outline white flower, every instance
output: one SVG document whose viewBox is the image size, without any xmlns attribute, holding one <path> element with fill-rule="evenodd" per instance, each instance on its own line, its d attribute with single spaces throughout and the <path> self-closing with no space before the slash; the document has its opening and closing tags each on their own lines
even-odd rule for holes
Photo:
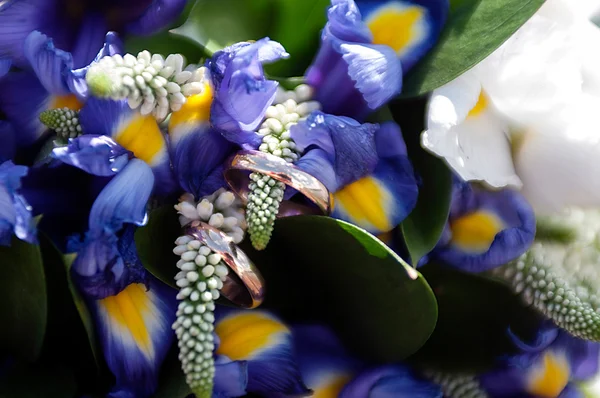
<svg viewBox="0 0 600 398">
<path fill-rule="evenodd" d="M 422 143 L 424 147 L 444 159 L 463 179 L 482 181 L 494 188 L 509 186 L 520 188 L 539 214 L 558 211 L 566 206 L 600 206 L 600 125 L 598 115 L 600 115 L 600 30 L 585 18 L 590 15 L 591 5 L 584 11 L 578 7 L 571 7 L 572 0 L 548 0 L 536 14 L 496 51 L 479 64 L 453 81 L 433 92 L 427 111 L 427 129 L 422 136 Z"/>
</svg>

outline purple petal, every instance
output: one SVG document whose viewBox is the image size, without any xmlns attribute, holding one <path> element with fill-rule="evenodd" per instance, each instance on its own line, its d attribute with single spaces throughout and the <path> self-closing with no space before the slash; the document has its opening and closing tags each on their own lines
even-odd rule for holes
<svg viewBox="0 0 600 398">
<path fill-rule="evenodd" d="M 66 79 L 67 71 L 73 68 L 73 60 L 71 54 L 56 48 L 52 39 L 43 34 L 38 31 L 34 31 L 26 37 L 24 48 L 24 53 L 34 71 L 42 84 L 49 93 L 53 95 L 64 95 L 71 94 Z"/>
<path fill-rule="evenodd" d="M 104 17 L 97 14 L 86 14 L 80 24 L 81 28 L 77 35 L 77 40 L 74 45 L 71 52 L 73 60 L 73 65 L 75 68 L 79 68 L 89 64 L 94 60 L 98 52 L 98 50 L 102 48 L 105 36 L 108 30 L 106 26 L 106 21 Z"/>
<path fill-rule="evenodd" d="M 7 74 L 11 67 L 12 63 L 11 59 L 7 58 L 0 58 L 0 78 Z"/>
<path fill-rule="evenodd" d="M 10 122 L 13 126 L 19 126 L 15 136 L 17 145 L 21 147 L 29 145 L 38 140 L 47 130 L 45 126 L 39 121 L 39 114 L 49 108 L 52 102 L 52 98 L 44 87 L 40 83 L 34 74 L 30 72 L 11 72 L 0 80 L 0 108 L 5 114 Z"/>
<path fill-rule="evenodd" d="M 198 198 L 214 192 L 214 181 L 210 182 L 211 187 L 207 187 L 207 179 L 222 176 L 222 170 L 219 166 L 235 151 L 236 146 L 224 138 L 207 124 L 199 123 L 192 126 L 179 126 L 172 128 L 170 134 L 172 138 L 171 153 L 171 159 L 177 179 L 182 189 L 193 194 Z M 221 173 L 212 174 L 218 167 Z"/>
<path fill-rule="evenodd" d="M 213 392 L 218 396 L 231 397 L 236 397 L 246 395 L 246 388 L 248 381 L 247 361 L 232 361 L 222 356 L 218 356 L 215 361 L 215 372 Z"/>
<path fill-rule="evenodd" d="M 135 21 L 127 25 L 126 29 L 128 33 L 136 35 L 150 35 L 158 32 L 163 28 L 168 26 L 175 21 L 185 8 L 187 1 L 185 0 L 153 0 L 143 14 Z"/>
<path fill-rule="evenodd" d="M 9 245 L 13 234 L 22 240 L 32 243 L 37 241 L 35 227 L 32 222 L 31 209 L 24 197 L 18 191 L 21 186 L 21 178 L 25 176 L 28 171 L 27 167 L 15 165 L 11 160 L 0 164 L 0 245 Z"/>
<path fill-rule="evenodd" d="M 338 184 L 333 163 L 330 159 L 329 155 L 323 150 L 318 148 L 309 151 L 298 160 L 295 163 L 296 166 L 319 180 L 319 181 L 325 185 L 330 192 L 335 192 L 338 188 Z"/>
<path fill-rule="evenodd" d="M 57 148 L 53 150 L 52 156 L 57 159 L 65 163 L 81 169 L 91 174 L 101 176 L 112 176 L 120 172 L 127 164 L 129 160 L 130 152 L 125 149 L 106 136 L 90 135 L 87 134 L 71 140 L 67 146 Z"/>
<path fill-rule="evenodd" d="M 37 30 L 49 35 L 55 40 L 56 45 L 60 48 L 68 49 L 73 35 L 71 28 L 64 17 L 64 11 L 55 0 L 8 0 L 0 3 L 0 57 L 7 57 L 12 59 L 15 64 L 20 67 L 29 67 L 28 63 L 24 54 L 24 46 L 25 40 L 30 33 Z"/>
<path fill-rule="evenodd" d="M 344 388 L 339 398 L 355 398 L 372 397 L 389 398 L 401 396 L 408 396 L 416 398 L 442 398 L 443 394 L 440 388 L 434 384 L 419 378 L 406 367 L 398 365 L 389 365 L 376 368 L 363 372 Z"/>
<path fill-rule="evenodd" d="M 450 222 L 445 241 L 440 243 L 435 250 L 435 256 L 449 265 L 470 272 L 479 272 L 503 265 L 517 258 L 527 250 L 533 241 L 535 234 L 535 217 L 532 209 L 528 202 L 517 192 L 509 189 L 493 192 L 467 187 L 460 189 L 455 189 L 450 214 Z M 476 248 L 472 249 L 452 240 L 452 223 L 474 213 L 483 214 L 486 219 L 497 220 L 499 229 L 487 250 Z"/>
<path fill-rule="evenodd" d="M 2 146 L 0 148 L 0 163 L 11 159 L 14 157 L 16 150 L 16 133 L 10 122 L 0 120 L 0 141 L 2 142 Z"/>
<path fill-rule="evenodd" d="M 146 205 L 153 188 L 154 177 L 149 166 L 139 159 L 132 159 L 122 171 L 117 174 L 98 196 L 91 210 L 89 218 L 90 234 L 105 231 L 118 231 L 124 223 L 130 223 L 138 225 L 143 225 L 147 222 Z"/>
<path fill-rule="evenodd" d="M 336 190 L 372 172 L 377 164 L 377 156 L 374 135 L 379 125 L 369 124 L 361 124 L 349 118 L 329 115 L 318 112 L 314 112 L 305 120 L 292 127 L 290 131 L 292 137 L 301 151 L 311 147 L 318 147 L 326 152 L 335 169 L 337 184 Z"/>
</svg>

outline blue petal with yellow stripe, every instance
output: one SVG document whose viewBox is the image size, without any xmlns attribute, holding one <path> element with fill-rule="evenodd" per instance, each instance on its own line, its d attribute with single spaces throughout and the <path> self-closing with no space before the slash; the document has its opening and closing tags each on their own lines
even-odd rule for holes
<svg viewBox="0 0 600 398">
<path fill-rule="evenodd" d="M 116 397 L 129 396 L 142 398 L 151 396 L 157 388 L 160 367 L 174 339 L 174 335 L 171 326 L 174 321 L 177 304 L 175 291 L 149 274 L 145 281 L 139 280 L 128 285 L 118 293 L 98 300 L 90 301 L 107 365 L 116 377 L 116 383 L 108 397 Z"/>
<path fill-rule="evenodd" d="M 270 106 L 276 94 L 278 83 L 265 77 L 262 65 L 288 56 L 283 47 L 278 43 L 264 38 L 253 43 L 238 43 L 215 53 L 205 64 L 210 70 L 215 92 L 211 112 L 211 121 L 214 126 L 219 129 L 226 139 L 237 144 L 252 148 L 257 148 L 263 138 L 254 131 L 263 120 L 266 109 Z"/>
<path fill-rule="evenodd" d="M 220 341 L 215 353 L 232 361 L 247 362 L 247 382 L 246 391 L 269 396 L 279 394 L 300 395 L 310 392 L 305 386 L 298 368 L 293 347 L 292 334 L 288 327 L 273 315 L 265 311 L 255 310 L 224 310 L 220 312 L 215 327 L 215 333 Z M 225 388 L 215 383 L 215 392 Z"/>
<path fill-rule="evenodd" d="M 102 99 L 91 97 L 86 102 L 79 115 L 79 120 L 83 131 L 87 134 L 106 135 L 127 150 L 133 153 L 135 157 L 142 160 L 151 167 L 156 179 L 156 193 L 163 194 L 171 193 L 176 187 L 170 165 L 167 141 L 156 120 L 152 115 L 142 115 L 137 111 L 131 110 L 125 100 L 118 101 Z"/>
<path fill-rule="evenodd" d="M 210 125 L 211 108 L 213 101 L 213 90 L 208 83 L 202 93 L 189 97 L 180 110 L 172 113 L 169 123 L 169 135 L 171 159 L 177 180 L 182 189 L 193 194 L 198 198 L 210 194 L 220 187 L 226 185 L 221 167 L 225 160 L 233 153 L 237 146 L 225 139 L 218 130 Z"/>
<path fill-rule="evenodd" d="M 577 387 L 576 382 L 590 379 L 594 377 L 598 371 L 598 361 L 600 350 L 600 344 L 576 338 L 561 330 L 556 333 L 553 341 L 546 341 L 546 345 L 539 345 L 537 350 L 528 349 L 511 356 L 500 358 L 492 370 L 481 375 L 480 380 L 482 386 L 491 396 L 498 397 L 532 396 L 548 398 L 583 396 Z M 515 346 L 519 347 L 532 345 L 520 341 L 515 337 Z M 538 333 L 548 333 L 542 327 Z"/>
<path fill-rule="evenodd" d="M 376 234 L 388 232 L 397 226 L 412 210 L 416 204 L 418 189 L 412 166 L 408 158 L 405 145 L 399 127 L 393 122 L 385 123 L 380 126 L 372 124 L 361 124 L 349 118 L 333 116 L 315 112 L 307 120 L 291 128 L 291 135 L 300 150 L 308 150 L 295 164 L 321 181 L 333 195 L 333 205 L 332 216 L 350 222 Z"/>
<path fill-rule="evenodd" d="M 449 8 L 449 0 L 356 0 L 357 4 L 363 15 L 363 20 L 372 34 L 372 43 L 389 46 L 398 55 L 402 63 L 403 72 L 405 73 L 414 65 L 433 47 L 439 36 L 446 20 Z"/>
<path fill-rule="evenodd" d="M 492 192 L 463 183 L 455 185 L 448 223 L 440 242 L 431 256 L 438 259 L 451 266 L 470 272 L 479 272 L 503 265 L 515 259 L 525 252 L 532 243 L 535 235 L 535 218 L 532 208 L 522 195 L 515 191 L 508 189 Z"/>
<path fill-rule="evenodd" d="M 400 129 L 395 123 L 390 122 L 381 125 L 375 136 L 378 159 L 378 163 L 372 173 L 353 182 L 343 187 L 334 193 L 334 205 L 332 216 L 352 223 L 366 229 L 371 233 L 378 234 L 389 232 L 403 221 L 416 205 L 418 194 L 417 183 L 412 166 L 408 157 Z"/>
<path fill-rule="evenodd" d="M 378 108 L 400 92 L 402 83 L 402 68 L 400 60 L 392 48 L 378 43 L 373 43 L 373 35 L 363 21 L 360 11 L 353 0 L 332 0 L 332 5 L 328 11 L 328 21 L 322 33 L 321 44 L 318 54 L 306 73 L 306 82 L 316 89 L 316 99 L 322 104 L 324 112 L 362 119 L 372 110 Z"/>
<path fill-rule="evenodd" d="M 320 325 L 297 325 L 293 329 L 294 342 L 302 375 L 306 384 L 313 392 L 313 397 L 320 398 L 337 398 L 344 388 L 364 366 L 358 359 L 352 358 L 332 331 L 327 327 Z"/>
</svg>

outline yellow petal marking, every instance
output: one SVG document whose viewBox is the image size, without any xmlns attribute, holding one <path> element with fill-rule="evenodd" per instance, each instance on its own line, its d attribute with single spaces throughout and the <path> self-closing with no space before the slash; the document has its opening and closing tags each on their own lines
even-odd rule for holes
<svg viewBox="0 0 600 398">
<path fill-rule="evenodd" d="M 227 317 L 218 323 L 215 328 L 215 332 L 218 336 L 220 340 L 220 344 L 216 352 L 221 355 L 225 355 L 232 360 L 246 360 L 251 358 L 277 342 L 278 334 L 283 333 L 289 333 L 289 329 L 283 324 L 263 313 L 257 311 L 237 313 Z"/>
</svg>

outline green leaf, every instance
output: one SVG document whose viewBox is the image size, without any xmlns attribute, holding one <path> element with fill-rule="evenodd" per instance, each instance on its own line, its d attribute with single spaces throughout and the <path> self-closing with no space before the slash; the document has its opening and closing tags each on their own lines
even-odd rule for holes
<svg viewBox="0 0 600 398">
<path fill-rule="evenodd" d="M 45 337 L 42 356 L 56 363 L 60 362 L 66 365 L 77 363 L 76 375 L 90 382 L 96 377 L 102 360 L 102 356 L 95 338 L 93 324 L 87 308 L 71 283 L 69 269 L 71 256 L 67 258 L 61 253 L 45 235 L 40 234 L 40 246 L 47 283 L 48 301 L 48 324 Z"/>
<path fill-rule="evenodd" d="M 405 76 L 402 97 L 412 97 L 427 93 L 451 81 L 478 63 L 489 55 L 503 43 L 538 10 L 545 0 L 451 0 L 451 10 L 445 27 L 435 47 Z"/>
<path fill-rule="evenodd" d="M 499 355 L 509 354 L 517 351 L 507 335 L 508 328 L 521 337 L 529 341 L 538 329 L 540 318 L 532 309 L 526 308 L 506 285 L 479 275 L 460 272 L 445 266 L 434 264 L 428 264 L 420 269 L 435 293 L 439 308 L 438 322 L 432 335 L 425 345 L 411 360 L 425 368 L 457 373 L 464 372 L 480 372 L 490 368 Z"/>
<path fill-rule="evenodd" d="M 125 51 L 136 55 L 143 50 L 147 50 L 153 54 L 160 54 L 166 57 L 170 54 L 174 54 L 178 53 L 184 55 L 188 63 L 198 63 L 206 54 L 204 48 L 194 41 L 176 34 L 165 31 L 149 37 L 133 36 L 128 36 L 125 40 Z"/>
<path fill-rule="evenodd" d="M 212 53 L 225 47 L 240 41 L 257 40 L 266 36 L 271 22 L 272 6 L 271 0 L 222 0 L 218 1 L 210 0 L 197 0 L 184 24 L 177 28 L 171 30 L 171 32 L 184 37 L 190 39 Z"/>
<path fill-rule="evenodd" d="M 3 378 L 0 382 L 0 398 L 72 398 L 76 396 L 77 386 L 71 370 L 55 365 L 54 366 L 38 367 L 31 367 L 14 369 Z"/>
<path fill-rule="evenodd" d="M 435 326 L 437 314 L 436 300 L 426 281 L 378 239 L 354 225 L 328 217 L 318 216 L 297 216 L 280 219 L 276 222 L 275 232 L 267 249 L 261 252 L 254 251 L 247 242 L 242 247 L 265 276 L 267 294 L 264 307 L 278 310 L 291 321 L 316 320 L 328 324 L 334 328 L 348 347 L 364 358 L 379 361 L 398 361 L 414 353 L 424 344 Z"/>
<path fill-rule="evenodd" d="M 181 235 L 181 228 L 178 219 L 178 214 L 172 205 L 167 205 L 152 211 L 149 215 L 149 221 L 144 227 L 138 228 L 135 234 L 135 238 L 138 254 L 143 264 L 152 274 L 165 283 L 176 288 L 174 277 L 178 271 L 176 264 L 179 259 L 173 252 L 174 244 L 175 240 Z"/>
<path fill-rule="evenodd" d="M 327 20 L 326 11 L 331 2 L 327 0 L 280 0 L 275 2 L 277 4 L 272 28 L 268 34 L 270 38 L 281 43 L 290 55 L 289 59 L 280 61 L 268 66 L 267 71 L 272 74 L 282 76 L 303 75 L 306 69 L 316 54 L 320 41 L 320 32 L 324 27 Z"/>
<path fill-rule="evenodd" d="M 47 300 L 45 276 L 39 246 L 29 244 L 14 237 L 10 247 L 0 246 L 0 320 L 3 326 L 0 330 L 0 350 L 5 351 L 29 361 L 35 360 L 38 356 L 42 347 L 47 321 Z"/>
<path fill-rule="evenodd" d="M 394 117 L 402 129 L 404 138 L 407 145 L 408 153 L 416 173 L 420 179 L 419 194 L 416 207 L 406 219 L 401 223 L 401 230 L 413 265 L 417 265 L 420 259 L 432 250 L 438 242 L 447 221 L 450 207 L 452 187 L 452 176 L 445 164 L 439 159 L 431 155 L 420 147 L 420 136 L 424 126 L 424 116 L 426 99 L 410 100 L 396 101 L 391 106 Z"/>
<path fill-rule="evenodd" d="M 162 366 L 159 378 L 158 388 L 152 398 L 187 398 L 192 392 L 185 379 L 185 376 L 181 368 L 181 364 L 178 358 L 179 348 L 174 344 L 173 347 L 167 356 Z"/>
</svg>

